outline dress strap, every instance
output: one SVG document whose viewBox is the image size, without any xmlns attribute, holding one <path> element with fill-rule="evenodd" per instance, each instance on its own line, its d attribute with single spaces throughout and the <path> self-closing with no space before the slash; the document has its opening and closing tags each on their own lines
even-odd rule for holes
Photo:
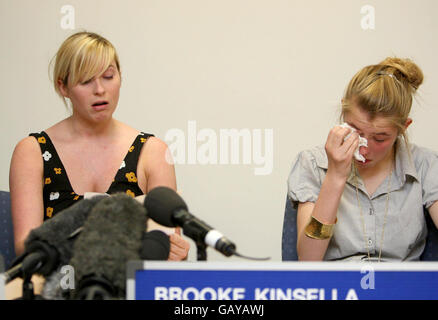
<svg viewBox="0 0 438 320">
<path fill-rule="evenodd" d="M 115 177 L 113 182 L 107 192 L 110 194 L 118 192 L 123 192 L 134 197 L 144 194 L 138 185 L 137 171 L 137 167 L 141 151 L 148 138 L 149 138 L 155 135 L 141 132 L 136 138 L 130 147 Z"/>
<path fill-rule="evenodd" d="M 43 160 L 43 166 L 44 170 L 43 177 L 43 185 L 44 183 L 43 194 L 44 208 L 45 210 L 44 219 L 50 218 L 55 214 L 61 211 L 83 197 L 75 193 L 68 178 L 67 173 L 57 152 L 49 136 L 43 130 L 42 132 L 29 134 L 29 136 L 33 136 L 38 142 L 40 147 Z"/>
</svg>

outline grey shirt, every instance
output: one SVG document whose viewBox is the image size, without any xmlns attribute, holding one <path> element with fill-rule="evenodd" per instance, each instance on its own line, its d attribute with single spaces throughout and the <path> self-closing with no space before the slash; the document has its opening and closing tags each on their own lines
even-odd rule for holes
<svg viewBox="0 0 438 320">
<path fill-rule="evenodd" d="M 324 260 L 367 260 L 368 256 L 366 246 L 368 246 L 372 260 L 377 260 L 379 255 L 388 189 L 390 187 L 387 217 L 382 247 L 381 261 L 391 261 L 418 260 L 424 248 L 427 231 L 424 214 L 424 207 L 429 208 L 438 198 L 438 154 L 430 150 L 410 144 L 411 158 L 403 141 L 399 139 L 396 143 L 396 156 L 395 167 L 391 176 L 391 184 L 388 183 L 389 175 L 379 186 L 372 196 L 368 195 L 362 180 L 358 176 L 358 185 L 359 201 L 362 208 L 365 231 L 364 235 L 360 209 L 357 200 L 354 173 L 350 174 L 343 192 L 338 209 L 337 216 L 338 221 L 334 229 L 334 234 L 330 241 Z M 324 147 L 320 146 L 301 152 L 296 158 L 288 179 L 288 195 L 295 207 L 301 202 L 316 202 L 320 189 L 328 168 L 328 160 Z"/>
</svg>

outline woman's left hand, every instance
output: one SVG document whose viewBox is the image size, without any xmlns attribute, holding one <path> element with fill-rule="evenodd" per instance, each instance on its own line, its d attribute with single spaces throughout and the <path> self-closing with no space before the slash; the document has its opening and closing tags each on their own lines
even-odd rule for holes
<svg viewBox="0 0 438 320">
<path fill-rule="evenodd" d="M 179 227 L 177 227 L 174 233 L 169 236 L 170 244 L 170 251 L 168 259 L 168 261 L 179 261 L 187 259 L 188 254 L 190 247 L 190 246 L 189 242 L 184 239 L 181 235 L 181 231 Z"/>
</svg>

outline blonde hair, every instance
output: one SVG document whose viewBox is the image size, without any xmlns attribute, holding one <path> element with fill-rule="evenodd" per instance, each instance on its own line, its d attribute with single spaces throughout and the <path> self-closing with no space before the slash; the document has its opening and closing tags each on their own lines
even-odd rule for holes
<svg viewBox="0 0 438 320">
<path fill-rule="evenodd" d="M 66 101 L 60 90 L 58 81 L 60 81 L 66 86 L 70 85 L 73 86 L 101 75 L 108 67 L 114 61 L 119 72 L 120 72 L 120 65 L 117 53 L 113 45 L 105 38 L 95 33 L 82 31 L 74 34 L 69 37 L 63 42 L 58 51 L 52 60 L 55 60 L 53 70 L 53 83 L 56 91 L 67 105 Z"/>
<path fill-rule="evenodd" d="M 379 115 L 387 118 L 397 127 L 399 132 L 404 138 L 406 145 L 408 145 L 408 139 L 405 129 L 406 122 L 410 113 L 414 94 L 423 81 L 423 74 L 421 70 L 414 62 L 409 59 L 404 59 L 393 57 L 389 57 L 378 64 L 367 66 L 362 69 L 352 78 L 345 91 L 342 104 L 342 117 L 351 110 L 353 104 L 355 104 L 368 113 L 372 119 Z"/>
</svg>

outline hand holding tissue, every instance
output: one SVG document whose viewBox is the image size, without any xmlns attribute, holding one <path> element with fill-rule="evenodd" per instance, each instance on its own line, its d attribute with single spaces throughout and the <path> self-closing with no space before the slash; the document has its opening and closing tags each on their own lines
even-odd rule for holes
<svg viewBox="0 0 438 320">
<path fill-rule="evenodd" d="M 359 136 L 359 143 L 357 148 L 354 152 L 354 156 L 356 160 L 363 162 L 365 162 L 365 158 L 361 155 L 359 151 L 360 147 L 368 147 L 367 140 L 366 138 Z M 344 123 L 340 125 L 340 127 L 347 128 L 351 129 L 351 131 L 344 139 L 344 141 L 349 138 L 352 133 L 356 131 L 356 129 L 346 123 Z"/>
</svg>

